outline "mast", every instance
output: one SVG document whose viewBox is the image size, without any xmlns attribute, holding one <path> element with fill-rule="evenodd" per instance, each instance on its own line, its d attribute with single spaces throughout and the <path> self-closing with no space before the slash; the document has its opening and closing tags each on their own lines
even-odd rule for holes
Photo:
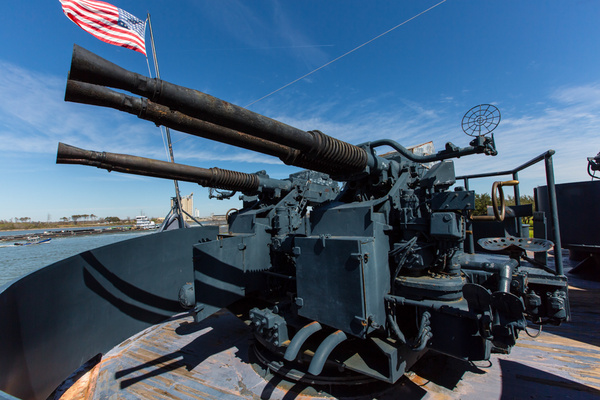
<svg viewBox="0 0 600 400">
<path fill-rule="evenodd" d="M 179 220 L 179 228 L 185 228 L 184 216 L 181 202 L 181 198 L 178 184 L 178 180 L 174 180 L 175 192 L 175 198 L 177 211 L 179 215 L 178 222 Z M 160 79 L 160 73 L 158 64 L 152 27 L 150 14 L 148 11 L 147 16 L 151 40 L 151 44 L 154 66 L 155 68 L 156 78 Z M 165 128 L 170 160 L 173 163 L 175 163 L 170 133 L 170 129 L 166 126 Z"/>
</svg>

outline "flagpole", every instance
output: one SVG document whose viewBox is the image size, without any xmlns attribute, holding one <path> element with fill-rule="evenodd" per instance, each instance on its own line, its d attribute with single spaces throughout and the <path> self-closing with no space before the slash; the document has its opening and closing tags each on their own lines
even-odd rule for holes
<svg viewBox="0 0 600 400">
<path fill-rule="evenodd" d="M 158 63 L 156 53 L 153 33 L 150 15 L 148 11 L 147 16 L 151 41 L 151 45 L 156 78 L 160 79 L 160 75 Z M 178 180 L 174 180 L 176 198 L 177 204 L 177 208 L 180 216 L 179 221 L 179 228 L 183 228 L 185 227 L 183 210 L 182 209 L 181 198 L 178 184 Z M 167 127 L 165 127 L 170 160 L 173 163 L 175 163 L 170 133 L 170 129 Z"/>
</svg>

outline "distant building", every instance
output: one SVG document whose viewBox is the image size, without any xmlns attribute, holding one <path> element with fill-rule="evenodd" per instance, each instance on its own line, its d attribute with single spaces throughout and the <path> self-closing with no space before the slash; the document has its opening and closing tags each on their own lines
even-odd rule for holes
<svg viewBox="0 0 600 400">
<path fill-rule="evenodd" d="M 184 210 L 184 216 L 186 220 L 191 220 L 189 216 L 189 215 L 193 215 L 194 206 L 193 205 L 193 191 L 192 193 L 186 196 L 182 196 L 181 199 L 181 205 L 183 212 Z M 171 207 L 173 207 L 173 200 L 171 200 Z M 186 212 L 188 215 L 185 214 Z"/>
</svg>

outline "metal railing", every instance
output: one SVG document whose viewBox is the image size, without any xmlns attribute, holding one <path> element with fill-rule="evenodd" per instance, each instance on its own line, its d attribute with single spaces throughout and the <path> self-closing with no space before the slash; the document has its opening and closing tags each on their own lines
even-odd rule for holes
<svg viewBox="0 0 600 400">
<path fill-rule="evenodd" d="M 462 179 L 464 181 L 465 189 L 469 191 L 469 180 L 474 179 L 492 177 L 496 176 L 511 175 L 513 180 L 518 181 L 518 173 L 523 170 L 534 165 L 543 160 L 545 163 L 545 170 L 548 196 L 554 230 L 552 237 L 554 244 L 555 271 L 557 275 L 563 275 L 563 266 L 561 242 L 558 215 L 552 155 L 556 154 L 554 150 L 549 150 L 544 153 L 517 167 L 511 170 L 478 174 L 459 176 L 455 178 L 458 180 Z M 467 223 L 468 239 L 468 243 L 470 252 L 474 252 L 474 239 L 472 231 L 472 224 L 469 219 Z M 520 193 L 519 184 L 513 185 L 514 191 L 515 205 L 520 206 Z M 517 218 L 519 228 L 521 225 L 521 217 Z"/>
</svg>

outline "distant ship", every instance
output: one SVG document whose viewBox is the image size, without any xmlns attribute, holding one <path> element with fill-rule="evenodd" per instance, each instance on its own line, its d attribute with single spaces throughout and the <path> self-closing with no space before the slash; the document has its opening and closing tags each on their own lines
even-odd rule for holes
<svg viewBox="0 0 600 400">
<path fill-rule="evenodd" d="M 159 226 L 157 225 L 156 225 L 154 221 L 152 221 L 146 216 L 141 215 L 143 216 L 136 216 L 136 229 L 155 229 Z"/>
</svg>

